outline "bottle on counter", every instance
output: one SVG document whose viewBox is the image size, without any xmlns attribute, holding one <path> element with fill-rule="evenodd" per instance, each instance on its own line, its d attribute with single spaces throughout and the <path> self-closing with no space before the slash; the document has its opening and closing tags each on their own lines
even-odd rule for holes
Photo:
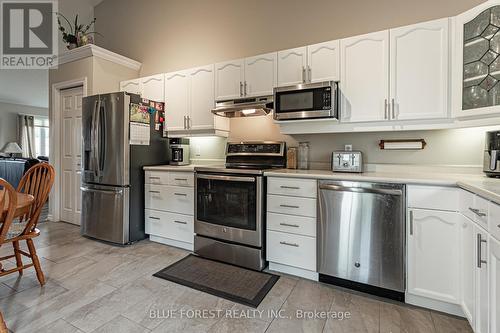
<svg viewBox="0 0 500 333">
<path fill-rule="evenodd" d="M 297 148 L 295 147 L 289 147 L 287 150 L 287 160 L 286 167 L 289 169 L 297 169 Z"/>
<path fill-rule="evenodd" d="M 309 155 L 310 151 L 308 142 L 301 142 L 299 143 L 298 152 L 298 169 L 302 169 L 304 170 L 309 169 L 309 163 L 310 163 L 309 159 Z"/>
</svg>

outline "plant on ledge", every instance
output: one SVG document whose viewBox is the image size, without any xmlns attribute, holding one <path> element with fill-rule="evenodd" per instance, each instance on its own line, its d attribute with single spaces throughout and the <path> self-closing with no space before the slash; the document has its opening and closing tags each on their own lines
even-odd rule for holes
<svg viewBox="0 0 500 333">
<path fill-rule="evenodd" d="M 98 32 L 93 31 L 89 31 L 94 25 L 96 21 L 95 17 L 88 25 L 79 24 L 78 19 L 78 15 L 75 16 L 74 22 L 72 25 L 70 22 L 64 15 L 60 13 L 56 13 L 59 29 L 61 31 L 63 40 L 67 45 L 67 48 L 71 50 L 71 49 L 93 43 L 93 35 L 97 34 L 100 35 Z M 61 22 L 61 18 L 63 18 L 67 26 L 66 28 Z"/>
</svg>

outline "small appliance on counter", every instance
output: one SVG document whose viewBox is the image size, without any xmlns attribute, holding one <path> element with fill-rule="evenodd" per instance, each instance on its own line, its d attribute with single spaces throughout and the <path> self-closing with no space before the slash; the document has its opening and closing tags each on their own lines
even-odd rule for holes
<svg viewBox="0 0 500 333">
<path fill-rule="evenodd" d="M 359 173 L 363 172 L 362 168 L 363 164 L 362 153 L 361 151 L 334 151 L 332 154 L 332 172 L 342 172 Z"/>
<path fill-rule="evenodd" d="M 170 138 L 169 141 L 169 163 L 172 165 L 190 165 L 190 156 L 189 139 L 185 138 Z"/>
<path fill-rule="evenodd" d="M 500 131 L 491 131 L 486 133 L 485 144 L 483 171 L 488 177 L 500 177 L 500 165 L 499 161 L 500 155 Z"/>
</svg>

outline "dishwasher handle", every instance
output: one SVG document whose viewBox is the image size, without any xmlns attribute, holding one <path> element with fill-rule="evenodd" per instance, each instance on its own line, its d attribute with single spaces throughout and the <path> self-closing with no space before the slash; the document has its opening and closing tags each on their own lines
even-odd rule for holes
<svg viewBox="0 0 500 333">
<path fill-rule="evenodd" d="M 399 189 L 391 189 L 373 188 L 351 187 L 344 186 L 340 185 L 326 184 L 319 185 L 320 190 L 341 191 L 347 192 L 364 193 L 381 194 L 394 195 L 399 196 L 403 194 L 403 191 Z"/>
</svg>

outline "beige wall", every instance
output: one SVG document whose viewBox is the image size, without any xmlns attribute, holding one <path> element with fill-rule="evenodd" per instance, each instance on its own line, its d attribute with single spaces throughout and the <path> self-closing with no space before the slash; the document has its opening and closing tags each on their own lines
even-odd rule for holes
<svg viewBox="0 0 500 333">
<path fill-rule="evenodd" d="M 99 45 L 123 55 L 142 62 L 141 76 L 157 73 L 165 72 L 268 52 L 385 29 L 428 20 L 455 15 L 483 2 L 483 0 L 360 0 L 343 1 L 333 0 L 130 0 L 106 0 L 94 8 L 94 14 L 97 19 L 97 30 L 105 37 L 96 39 Z"/>
</svg>

